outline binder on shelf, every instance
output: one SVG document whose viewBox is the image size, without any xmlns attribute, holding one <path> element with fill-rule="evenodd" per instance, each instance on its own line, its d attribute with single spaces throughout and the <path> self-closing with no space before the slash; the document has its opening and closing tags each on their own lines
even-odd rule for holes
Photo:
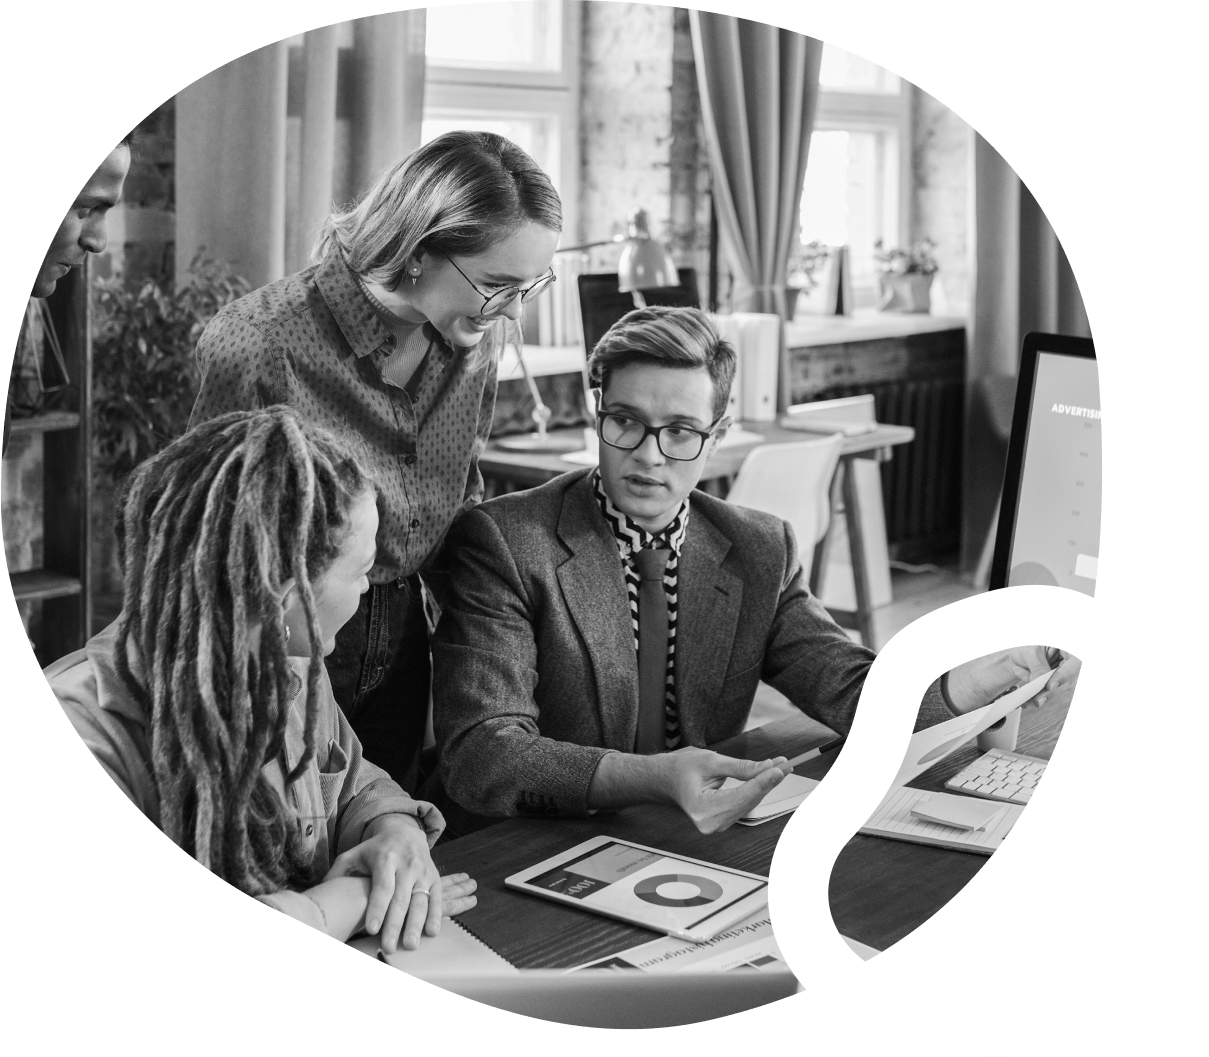
<svg viewBox="0 0 1209 1057">
<path fill-rule="evenodd" d="M 852 285 L 848 247 L 846 245 L 832 248 L 828 273 L 826 294 L 824 300 L 824 314 L 846 316 L 851 315 L 855 307 Z"/>
<path fill-rule="evenodd" d="M 781 319 L 778 315 L 762 313 L 733 313 L 712 317 L 721 334 L 735 349 L 737 360 L 735 382 L 732 388 L 729 412 L 733 418 L 755 421 L 775 421 L 777 414 L 777 388 L 780 357 Z"/>
<path fill-rule="evenodd" d="M 851 316 L 856 308 L 852 287 L 851 266 L 848 246 L 828 246 L 828 253 L 814 273 L 814 285 L 802 289 L 797 298 L 795 316 Z"/>
</svg>

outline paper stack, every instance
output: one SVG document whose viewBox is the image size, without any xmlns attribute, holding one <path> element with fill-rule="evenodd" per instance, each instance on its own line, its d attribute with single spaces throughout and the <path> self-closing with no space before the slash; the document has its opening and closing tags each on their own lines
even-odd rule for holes
<svg viewBox="0 0 1209 1057">
<path fill-rule="evenodd" d="M 973 799 L 954 794 L 935 793 L 908 787 L 900 787 L 891 790 L 859 833 L 867 834 L 989 855 L 1000 845 L 1023 810 L 1022 806 L 991 803 L 987 809 L 989 816 L 978 828 L 963 828 L 949 822 L 941 823 L 929 820 L 941 817 L 951 817 L 954 809 L 948 802 Z"/>
<path fill-rule="evenodd" d="M 454 920 L 445 918 L 436 937 L 425 937 L 417 950 L 409 952 L 400 946 L 394 954 L 387 955 L 380 949 L 377 936 L 363 936 L 351 941 L 350 946 L 421 979 L 437 982 L 450 977 L 475 977 L 517 974 L 521 972 Z"/>
<path fill-rule="evenodd" d="M 749 826 L 758 825 L 791 812 L 804 801 L 819 783 L 817 780 L 807 778 L 794 774 L 790 774 L 775 788 L 747 815 L 739 819 L 739 824 Z M 734 788 L 741 784 L 738 779 L 728 778 L 720 788 L 725 789 Z"/>
</svg>

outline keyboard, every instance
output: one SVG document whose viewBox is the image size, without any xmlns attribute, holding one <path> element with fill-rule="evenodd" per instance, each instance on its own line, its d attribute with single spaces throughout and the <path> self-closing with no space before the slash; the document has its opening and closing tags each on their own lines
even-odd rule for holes
<svg viewBox="0 0 1209 1057">
<path fill-rule="evenodd" d="M 993 800 L 1022 805 L 1028 802 L 1045 770 L 1047 761 L 997 749 L 992 749 L 976 760 L 946 782 L 946 788 Z"/>
</svg>

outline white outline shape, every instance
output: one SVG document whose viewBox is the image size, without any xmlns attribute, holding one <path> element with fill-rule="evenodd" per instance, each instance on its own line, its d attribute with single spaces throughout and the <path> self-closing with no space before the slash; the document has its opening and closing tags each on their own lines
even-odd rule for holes
<svg viewBox="0 0 1209 1057">
<path fill-rule="evenodd" d="M 1093 597 L 1062 588 L 1018 586 L 971 597 L 917 619 L 889 641 L 869 671 L 849 739 L 830 773 L 790 819 L 773 856 L 768 901 L 778 945 L 804 989 L 837 1017 L 879 1038 L 921 1050 L 993 1057 L 1049 1053 L 1107 1038 L 1150 1012 L 1176 983 L 1192 955 L 1204 916 L 1209 859 L 1201 778 L 1191 736 L 1174 687 L 1148 642 L 1123 616 Z M 835 928 L 826 893 L 835 857 L 883 798 L 886 789 L 869 775 L 895 775 L 914 727 L 915 705 L 938 674 L 975 657 L 1036 641 L 1066 649 L 1094 671 L 1120 714 L 1138 776 L 1146 828 L 1146 894 L 1138 925 L 1124 951 L 1095 975 L 1066 987 L 1029 994 L 955 995 L 897 980 L 856 957 Z"/>
</svg>

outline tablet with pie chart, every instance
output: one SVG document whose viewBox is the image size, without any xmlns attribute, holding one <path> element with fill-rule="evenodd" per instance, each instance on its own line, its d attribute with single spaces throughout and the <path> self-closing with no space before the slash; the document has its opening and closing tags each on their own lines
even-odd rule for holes
<svg viewBox="0 0 1209 1057">
<path fill-rule="evenodd" d="M 703 942 L 767 904 L 767 878 L 601 835 L 504 879 L 509 887 L 688 940 Z"/>
</svg>

